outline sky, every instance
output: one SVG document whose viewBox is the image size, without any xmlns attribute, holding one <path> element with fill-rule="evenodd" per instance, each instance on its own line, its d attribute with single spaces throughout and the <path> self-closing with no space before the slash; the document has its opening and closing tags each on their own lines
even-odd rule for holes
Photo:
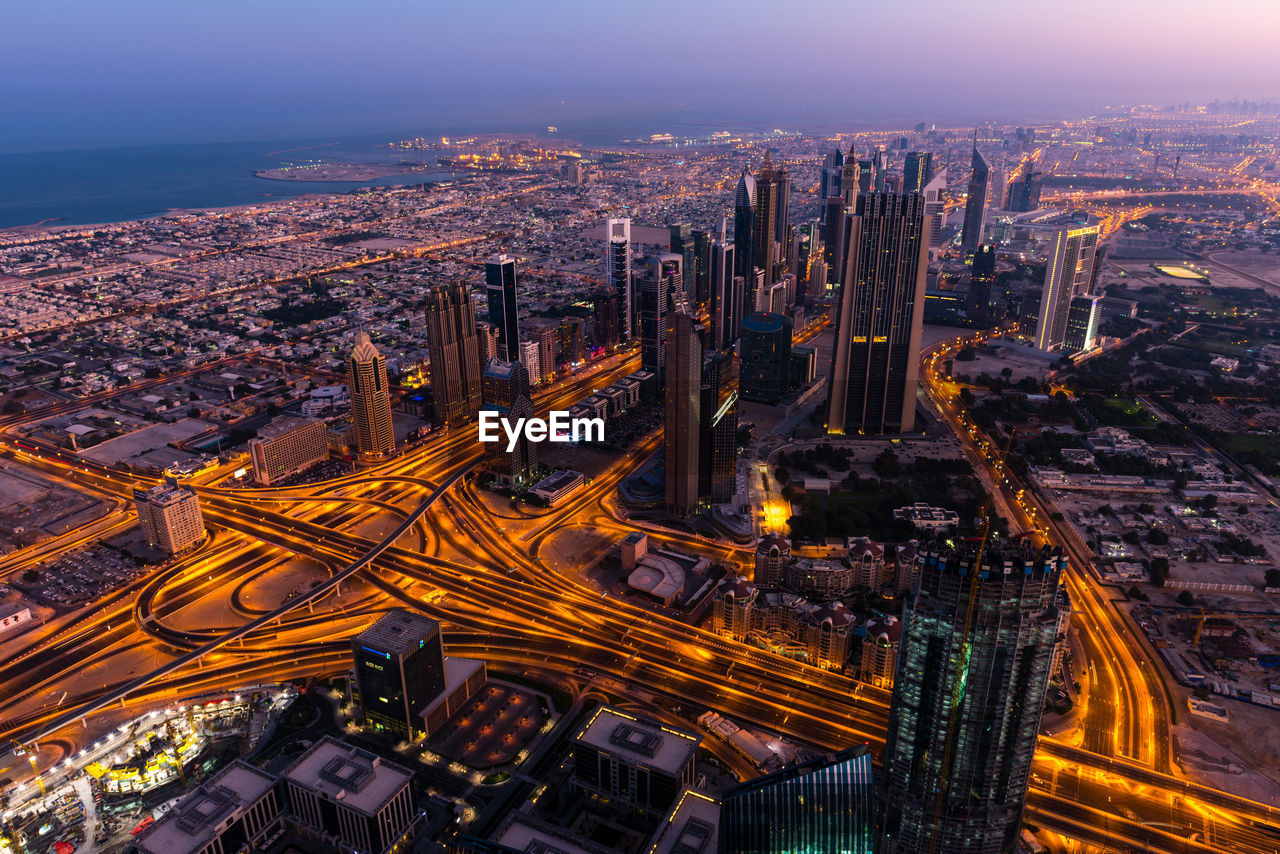
<svg viewBox="0 0 1280 854">
<path fill-rule="evenodd" d="M 1280 100 L 1280 64 L 1274 57 L 1280 5 L 1276 0 L 948 0 L 789 0 L 767 4 L 753 0 L 359 0 L 43 0 L 6 4 L 0 44 L 0 153 L 182 142 L 248 141 L 474 128 L 593 127 L 669 119 L 752 122 L 785 127 L 834 127 L 921 121 L 1033 120 L 1087 114 L 1109 104 L 1199 102 L 1235 98 Z"/>
</svg>

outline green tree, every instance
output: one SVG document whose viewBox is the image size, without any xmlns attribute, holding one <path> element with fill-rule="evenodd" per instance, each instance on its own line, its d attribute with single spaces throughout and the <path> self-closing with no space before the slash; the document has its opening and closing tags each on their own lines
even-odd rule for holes
<svg viewBox="0 0 1280 854">
<path fill-rule="evenodd" d="M 1183 590 L 1178 595 L 1176 600 L 1178 604 L 1188 607 L 1195 605 L 1195 596 L 1188 590 Z"/>
<path fill-rule="evenodd" d="M 1150 582 L 1155 586 L 1160 587 L 1164 587 L 1169 571 L 1169 560 L 1163 556 L 1152 559 L 1149 571 Z"/>
</svg>

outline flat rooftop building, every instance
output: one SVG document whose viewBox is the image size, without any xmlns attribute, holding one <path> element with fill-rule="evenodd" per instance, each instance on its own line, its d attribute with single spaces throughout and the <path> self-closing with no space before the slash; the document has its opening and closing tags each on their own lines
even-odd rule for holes
<svg viewBox="0 0 1280 854">
<path fill-rule="evenodd" d="M 664 725 L 605 705 L 597 710 L 575 738 L 572 745 L 573 783 L 584 793 L 633 807 L 636 811 L 650 815 L 664 815 L 673 807 L 682 789 L 693 785 L 696 752 L 701 742 L 700 736 Z"/>
<path fill-rule="evenodd" d="M 139 835 L 136 845 L 140 854 L 236 854 L 242 850 L 263 850 L 273 837 L 283 829 L 280 801 L 277 793 L 275 777 L 240 760 L 234 760 L 195 790 L 169 812 Z"/>
</svg>

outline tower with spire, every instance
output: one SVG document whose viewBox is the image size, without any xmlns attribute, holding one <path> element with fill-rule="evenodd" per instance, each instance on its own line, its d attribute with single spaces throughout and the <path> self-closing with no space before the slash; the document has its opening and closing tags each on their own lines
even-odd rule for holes
<svg viewBox="0 0 1280 854">
<path fill-rule="evenodd" d="M 348 378 L 357 450 L 364 458 L 374 458 L 391 453 L 395 447 L 385 358 L 372 343 L 368 333 L 362 329 L 356 334 L 354 347 L 348 359 Z"/>
</svg>

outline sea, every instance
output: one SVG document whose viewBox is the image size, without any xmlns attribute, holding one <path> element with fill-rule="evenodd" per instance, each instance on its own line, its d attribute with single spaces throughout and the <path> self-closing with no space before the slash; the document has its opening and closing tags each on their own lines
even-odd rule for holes
<svg viewBox="0 0 1280 854">
<path fill-rule="evenodd" d="M 399 153 L 385 146 L 389 139 L 356 141 L 310 140 L 240 143 L 176 144 L 26 153 L 0 154 L 0 229 L 37 224 L 58 225 L 110 223 L 156 216 L 170 210 L 244 205 L 314 193 L 336 193 L 362 187 L 448 179 L 448 172 L 417 173 L 412 177 L 396 175 L 358 182 L 324 181 L 284 181 L 256 177 L 255 172 L 313 160 L 360 163 L 395 163 L 403 156 L 425 166 L 434 166 L 434 156 L 424 152 Z"/>
<path fill-rule="evenodd" d="M 0 229 L 40 224 L 53 225 L 105 224 L 156 216 L 171 210 L 236 206 L 315 193 L 340 193 L 357 188 L 449 179 L 448 172 L 431 171 L 352 182 L 283 181 L 256 177 L 256 172 L 309 161 L 394 164 L 402 159 L 427 167 L 436 165 L 432 152 L 392 150 L 387 143 L 415 136 L 409 133 L 338 139 L 158 145 L 0 154 Z M 759 129 L 732 122 L 716 124 L 660 117 L 645 121 L 563 129 L 562 137 L 598 147 L 668 130 L 692 137 L 723 129 L 756 133 Z M 513 132 L 546 132 L 543 128 L 511 128 Z M 429 138 L 441 135 L 437 130 L 421 134 Z"/>
</svg>

